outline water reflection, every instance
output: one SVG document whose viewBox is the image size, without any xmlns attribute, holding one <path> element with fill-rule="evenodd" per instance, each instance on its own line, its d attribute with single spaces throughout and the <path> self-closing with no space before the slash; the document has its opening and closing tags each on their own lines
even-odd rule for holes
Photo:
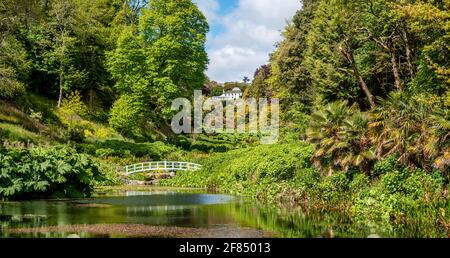
<svg viewBox="0 0 450 258">
<path fill-rule="evenodd" d="M 414 227 L 386 232 L 374 232 L 368 228 L 354 225 L 349 218 L 341 214 L 323 213 L 307 213 L 297 210 L 282 210 L 272 207 L 265 207 L 230 196 L 224 195 L 189 193 L 170 191 L 162 191 L 144 192 L 132 191 L 119 196 L 75 200 L 55 201 L 33 201 L 0 203 L 0 237 L 18 236 L 33 237 L 96 237 L 100 236 L 83 233 L 78 234 L 62 233 L 33 233 L 21 235 L 10 234 L 8 230 L 18 228 L 42 228 L 52 226 L 80 225 L 119 224 L 135 224 L 157 226 L 173 226 L 191 228 L 224 229 L 235 230 L 248 228 L 273 232 L 282 237 L 363 237 L 375 234 L 382 236 L 418 237 L 423 235 Z M 440 236 L 440 232 L 428 230 L 425 236 Z M 109 235 L 99 235 L 104 237 Z"/>
</svg>

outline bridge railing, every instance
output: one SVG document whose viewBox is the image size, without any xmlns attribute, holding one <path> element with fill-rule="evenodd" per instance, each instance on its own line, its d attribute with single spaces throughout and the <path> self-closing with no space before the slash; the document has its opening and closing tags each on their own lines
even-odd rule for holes
<svg viewBox="0 0 450 258">
<path fill-rule="evenodd" d="M 166 161 L 159 161 L 155 162 L 147 162 L 125 166 L 125 172 L 127 175 L 132 174 L 145 172 L 152 171 L 193 171 L 201 169 L 202 165 L 197 164 L 188 162 Z"/>
</svg>

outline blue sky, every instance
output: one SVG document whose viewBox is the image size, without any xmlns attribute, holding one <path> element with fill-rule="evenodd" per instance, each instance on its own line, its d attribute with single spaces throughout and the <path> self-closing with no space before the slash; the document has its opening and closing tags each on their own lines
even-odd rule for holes
<svg viewBox="0 0 450 258">
<path fill-rule="evenodd" d="M 275 44 L 282 39 L 281 33 L 287 23 L 301 6 L 300 0 L 194 0 L 207 18 L 210 25 L 211 30 L 208 36 L 207 49 L 210 61 L 209 67 L 207 73 L 210 78 L 219 82 L 232 81 L 241 81 L 245 75 L 252 78 L 254 72 L 259 66 L 268 62 L 269 55 L 275 48 Z"/>
<path fill-rule="evenodd" d="M 221 1 L 216 1 L 218 2 L 218 6 L 216 10 L 216 14 L 219 16 L 224 16 L 228 14 L 238 7 L 238 0 L 219 0 Z M 224 32 L 225 29 L 223 25 L 219 22 L 215 21 L 210 23 L 210 31 L 212 36 L 217 36 Z M 208 1 L 212 2 L 214 1 L 206 0 L 196 0 L 199 1 Z"/>
</svg>

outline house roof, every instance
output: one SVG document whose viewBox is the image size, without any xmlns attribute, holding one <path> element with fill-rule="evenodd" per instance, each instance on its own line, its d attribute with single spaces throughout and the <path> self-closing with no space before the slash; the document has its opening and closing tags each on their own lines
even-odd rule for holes
<svg viewBox="0 0 450 258">
<path fill-rule="evenodd" d="M 237 87 L 234 88 L 230 91 L 225 92 L 227 93 L 242 93 L 241 89 Z"/>
</svg>

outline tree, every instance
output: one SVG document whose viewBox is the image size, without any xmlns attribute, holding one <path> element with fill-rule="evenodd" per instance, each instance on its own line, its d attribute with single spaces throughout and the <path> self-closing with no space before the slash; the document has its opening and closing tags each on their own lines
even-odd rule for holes
<svg viewBox="0 0 450 258">
<path fill-rule="evenodd" d="M 139 109 L 140 108 L 132 98 L 132 97 L 126 95 L 122 95 L 114 104 L 111 110 L 110 114 L 110 118 L 109 122 L 112 128 L 124 135 L 132 136 L 133 130 L 138 124 L 139 120 L 139 116 L 141 112 Z"/>
<path fill-rule="evenodd" d="M 338 101 L 326 105 L 326 106 L 312 113 L 309 126 L 307 133 L 308 140 L 313 144 L 315 149 L 312 158 L 316 166 L 330 175 L 337 170 L 347 171 L 352 167 L 357 167 L 369 174 L 371 161 L 375 158 L 368 135 L 368 118 L 367 114 L 361 112 L 354 106 L 348 107 L 348 101 Z"/>
<path fill-rule="evenodd" d="M 210 80 L 207 76 L 204 83 L 203 92 L 203 93 L 210 97 L 213 96 L 218 96 L 222 94 L 223 92 L 223 87 L 217 82 L 213 80 Z"/>
<path fill-rule="evenodd" d="M 409 39 L 406 34 L 402 32 L 403 22 L 400 20 L 395 18 L 394 13 L 390 10 L 392 7 L 389 0 L 371 0 L 369 4 L 369 8 L 366 8 L 361 18 L 360 30 L 366 33 L 369 40 L 373 41 L 383 52 L 387 54 L 393 76 L 394 77 L 395 87 L 398 91 L 404 91 L 404 84 L 401 78 L 401 73 L 398 61 L 399 63 L 398 49 L 402 39 L 407 43 Z M 406 53 L 410 56 L 410 51 Z M 406 44 L 408 50 L 409 44 Z M 410 69 L 410 75 L 412 72 Z"/>
<path fill-rule="evenodd" d="M 25 55 L 28 61 L 21 67 L 27 67 L 28 71 L 26 77 L 22 72 L 12 71 L 28 89 L 51 98 L 56 98 L 60 104 L 62 96 L 77 90 L 83 95 L 83 99 L 88 99 L 92 108 L 96 94 L 101 96 L 97 99 L 102 99 L 100 104 L 110 105 L 114 96 L 110 84 L 110 77 L 105 68 L 104 62 L 106 50 L 110 50 L 115 46 L 110 39 L 117 37 L 110 31 L 117 11 L 114 6 L 115 1 L 105 0 L 82 1 L 78 0 L 63 1 L 59 0 L 19 0 L 15 1 L 5 0 L 0 5 L 0 27 L 6 31 L 0 35 L 0 41 L 4 41 L 8 38 L 14 38 L 17 46 L 21 46 L 22 50 L 16 48 L 17 56 L 21 58 Z M 8 73 L 3 72 L 4 75 L 8 74 L 8 78 L 13 75 L 10 68 Z"/>
<path fill-rule="evenodd" d="M 432 92 L 442 96 L 450 85 L 450 64 L 448 60 L 450 53 L 449 45 L 450 33 L 450 21 L 449 17 L 450 5 L 449 1 L 409 1 L 405 3 L 396 3 L 394 0 L 391 5 L 396 19 L 402 21 L 401 33 L 405 46 L 408 67 L 413 75 L 411 86 L 414 90 L 422 92 Z"/>
<path fill-rule="evenodd" d="M 125 28 L 118 40 L 117 48 L 108 54 L 108 68 L 116 82 L 115 87 L 121 95 L 128 95 L 133 97 L 134 105 L 138 106 L 144 117 L 167 120 L 170 113 L 170 102 L 176 98 L 190 95 L 194 89 L 202 89 L 205 78 L 204 74 L 208 61 L 205 49 L 206 34 L 209 28 L 204 16 L 190 0 L 174 1 L 153 0 L 142 11 L 138 27 L 130 26 Z"/>
<path fill-rule="evenodd" d="M 357 32 L 360 27 L 361 16 L 363 5 L 357 1 L 330 0 L 326 1 L 321 1 L 319 5 L 312 23 L 312 27 L 311 31 L 308 35 L 307 66 L 310 71 L 312 79 L 322 94 L 342 94 L 345 100 L 352 93 L 348 90 L 355 81 L 366 98 L 368 103 L 371 108 L 375 107 L 375 98 L 364 77 L 361 71 L 357 56 L 362 43 L 360 38 L 357 37 Z"/>
<path fill-rule="evenodd" d="M 148 8 L 144 9 L 139 26 L 146 46 L 148 46 L 149 57 L 153 58 L 158 70 L 158 72 L 168 77 L 182 91 L 190 93 L 194 89 L 201 89 L 205 78 L 204 74 L 208 61 L 205 49 L 206 35 L 209 30 L 209 27 L 205 17 L 191 0 L 183 0 L 179 1 L 171 0 L 167 1 L 159 0 L 155 0 L 150 3 Z"/>
<path fill-rule="evenodd" d="M 24 45 L 18 40 L 16 34 L 20 27 L 21 20 L 24 16 L 18 14 L 18 10 L 23 10 L 23 5 L 27 5 L 27 2 L 5 0 L 0 3 L 0 86 L 0 98 L 6 98 L 10 99 L 15 97 L 19 94 L 24 92 L 26 88 L 25 84 L 29 76 L 31 65 Z"/>
<path fill-rule="evenodd" d="M 270 64 L 271 74 L 267 84 L 271 84 L 273 89 L 278 97 L 284 100 L 281 104 L 283 110 L 288 110 L 292 108 L 291 103 L 301 102 L 308 106 L 313 102 L 314 94 L 312 87 L 310 72 L 304 63 L 305 59 L 305 54 L 307 47 L 307 36 L 310 30 L 314 12 L 317 8 L 319 1 L 315 0 L 303 0 L 301 9 L 294 15 L 292 22 L 288 25 L 283 33 L 284 37 L 283 41 L 279 44 L 277 49 L 271 56 Z"/>
<path fill-rule="evenodd" d="M 113 83 L 107 70 L 105 60 L 107 51 L 112 51 L 115 47 L 117 38 L 114 34 L 114 28 L 112 24 L 117 12 L 111 4 L 110 0 L 97 0 L 93 1 L 76 1 L 77 20 L 76 27 L 73 28 L 73 34 L 77 39 L 68 54 L 71 56 L 70 64 L 66 78 L 66 88 L 71 91 L 77 90 L 82 94 L 89 105 L 90 109 L 105 107 L 109 107 L 114 100 L 114 92 L 112 86 Z"/>
<path fill-rule="evenodd" d="M 52 8 L 50 14 L 55 18 L 51 24 L 55 32 L 55 43 L 56 43 L 54 55 L 56 59 L 58 64 L 58 68 L 57 72 L 59 77 L 59 87 L 58 104 L 60 108 L 63 95 L 64 85 L 68 60 L 67 53 L 70 46 L 74 44 L 75 38 L 70 36 L 70 32 L 75 22 L 75 13 L 76 7 L 72 0 L 64 1 L 66 0 L 60 0 L 52 3 Z"/>
<path fill-rule="evenodd" d="M 122 21 L 124 26 L 137 25 L 139 22 L 139 16 L 141 13 L 142 9 L 146 8 L 149 4 L 149 0 L 117 0 L 117 1 L 121 6 L 121 10 L 118 15 L 118 18 Z"/>
<path fill-rule="evenodd" d="M 10 99 L 25 91 L 25 83 L 27 78 L 29 74 L 30 68 L 30 63 L 27 58 L 27 54 L 20 42 L 16 40 L 16 38 L 9 34 L 4 40 L 0 41 L 0 98 L 8 98 Z"/>
<path fill-rule="evenodd" d="M 387 99 L 382 101 L 379 106 L 371 113 L 369 125 L 369 131 L 371 139 L 376 147 L 376 151 L 378 158 L 383 158 L 395 154 L 399 154 L 399 162 L 404 165 L 411 167 L 420 167 L 428 171 L 432 163 L 443 152 L 448 151 L 448 144 L 445 143 L 448 138 L 448 124 L 438 104 L 429 101 L 430 96 L 411 96 L 406 93 L 391 93 Z"/>
<path fill-rule="evenodd" d="M 267 97 L 272 97 L 272 93 L 269 85 L 268 84 L 267 80 L 270 76 L 270 67 L 267 65 L 263 65 L 255 71 L 254 78 L 253 82 L 249 88 L 249 93 L 250 97 L 253 97 L 257 99 Z"/>
</svg>

